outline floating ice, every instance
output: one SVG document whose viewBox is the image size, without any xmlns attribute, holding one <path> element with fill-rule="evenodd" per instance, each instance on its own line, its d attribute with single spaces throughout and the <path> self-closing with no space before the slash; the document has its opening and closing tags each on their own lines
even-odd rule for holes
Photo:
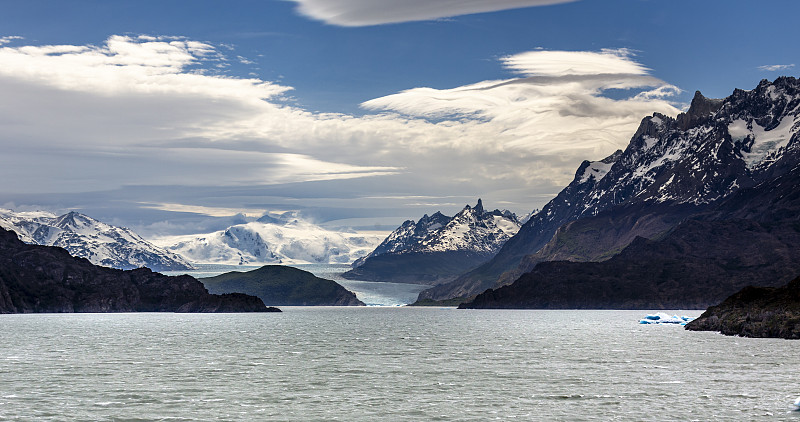
<svg viewBox="0 0 800 422">
<path fill-rule="evenodd" d="M 689 322 L 696 318 L 692 317 L 686 316 L 671 315 L 664 313 L 658 313 L 654 314 L 648 314 L 638 322 L 641 324 L 676 324 L 685 325 Z"/>
</svg>

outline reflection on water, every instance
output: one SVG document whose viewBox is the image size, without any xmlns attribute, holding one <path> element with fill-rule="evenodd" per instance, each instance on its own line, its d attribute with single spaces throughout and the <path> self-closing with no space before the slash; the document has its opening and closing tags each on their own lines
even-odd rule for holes
<svg viewBox="0 0 800 422">
<path fill-rule="evenodd" d="M 412 303 L 417 300 L 418 293 L 430 286 L 413 284 L 376 282 L 356 280 L 349 280 L 342 278 L 341 274 L 350 269 L 350 265 L 342 264 L 297 264 L 290 266 L 310 272 L 318 277 L 333 280 L 356 294 L 358 299 L 370 306 L 398 306 Z M 162 273 L 168 275 L 180 275 L 187 274 L 196 278 L 211 277 L 224 273 L 234 271 L 247 272 L 261 267 L 257 265 L 245 265 L 241 266 L 220 264 L 195 264 L 196 270 L 184 271 L 168 271 Z"/>
</svg>

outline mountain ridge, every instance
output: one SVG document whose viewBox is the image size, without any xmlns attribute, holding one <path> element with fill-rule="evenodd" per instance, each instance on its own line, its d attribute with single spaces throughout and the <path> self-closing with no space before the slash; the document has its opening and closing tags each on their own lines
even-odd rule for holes
<svg viewBox="0 0 800 422">
<path fill-rule="evenodd" d="M 541 262 L 510 285 L 486 290 L 470 302 L 463 304 L 463 308 L 565 308 L 700 309 L 715 305 L 738 290 L 752 284 L 768 287 L 777 287 L 800 275 L 800 177 L 800 163 L 792 171 L 749 188 L 740 190 L 711 209 L 687 219 L 657 239 L 637 238 L 620 253 L 603 262 L 578 262 L 556 261 Z"/>
<path fill-rule="evenodd" d="M 637 205 L 652 209 L 674 206 L 683 208 L 680 214 L 700 213 L 712 203 L 727 197 L 740 189 L 753 186 L 762 181 L 789 171 L 800 156 L 799 132 L 800 86 L 795 78 L 781 77 L 772 82 L 764 80 L 752 91 L 735 90 L 731 96 L 720 100 L 706 98 L 697 92 L 688 111 L 673 118 L 657 113 L 644 118 L 625 151 L 615 153 L 598 163 L 585 161 L 579 168 L 572 182 L 525 224 L 516 236 L 509 240 L 490 261 L 461 275 L 453 282 L 424 291 L 420 295 L 420 299 L 445 299 L 460 296 L 470 296 L 508 282 L 510 277 L 530 268 L 519 266 L 525 258 L 542 250 L 566 224 L 598 215 L 606 210 L 617 210 L 619 206 Z M 655 236 L 668 227 L 654 227 L 653 231 L 639 233 L 646 237 Z M 668 225 L 680 222 L 682 218 L 672 218 Z M 615 250 L 625 245 L 616 243 Z"/>
<path fill-rule="evenodd" d="M 255 221 L 236 225 L 211 233 L 163 237 L 156 240 L 158 244 L 168 250 L 186 257 L 197 263 L 210 263 L 236 265 L 269 264 L 348 263 L 367 254 L 379 241 L 379 235 L 352 233 L 328 230 L 303 219 L 291 212 L 282 214 L 279 218 L 266 215 Z"/>
<path fill-rule="evenodd" d="M 9 210 L 0 210 L 0 227 L 15 231 L 25 243 L 49 246 L 56 246 L 64 248 L 74 256 L 85 258 L 97 265 L 120 269 L 133 269 L 146 266 L 156 271 L 176 271 L 193 269 L 193 265 L 182 256 L 170 252 L 151 243 L 129 229 L 106 224 L 88 216 L 74 211 L 59 216 L 46 212 L 16 212 Z"/>
<path fill-rule="evenodd" d="M 363 259 L 356 262 L 353 269 L 343 274 L 344 278 L 376 281 L 388 281 L 427 284 L 440 284 L 451 280 L 466 266 L 474 266 L 492 257 L 501 246 L 517 232 L 521 224 L 513 213 L 499 210 L 485 211 L 482 200 L 478 199 L 476 206 L 467 205 L 453 217 L 448 217 L 438 212 L 431 216 L 425 215 L 416 222 L 409 219 L 394 231 L 371 253 Z"/>
</svg>

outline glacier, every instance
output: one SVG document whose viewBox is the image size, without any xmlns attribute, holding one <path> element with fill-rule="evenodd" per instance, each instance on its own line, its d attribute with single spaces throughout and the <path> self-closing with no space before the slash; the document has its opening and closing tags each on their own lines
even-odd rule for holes
<svg viewBox="0 0 800 422">
<path fill-rule="evenodd" d="M 249 265 L 258 264 L 348 264 L 370 253 L 383 239 L 384 233 L 338 231 L 330 230 L 300 218 L 296 213 L 288 213 L 276 218 L 267 215 L 256 221 L 231 226 L 226 229 L 206 234 L 155 237 L 153 242 L 174 253 L 180 254 L 195 263 L 202 264 Z"/>
</svg>

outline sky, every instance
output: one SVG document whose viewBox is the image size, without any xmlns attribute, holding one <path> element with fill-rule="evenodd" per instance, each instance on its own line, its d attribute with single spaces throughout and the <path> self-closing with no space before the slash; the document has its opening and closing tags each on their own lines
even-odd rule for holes
<svg viewBox="0 0 800 422">
<path fill-rule="evenodd" d="M 147 236 L 202 233 L 269 213 L 296 211 L 319 224 L 363 230 L 390 230 L 405 220 L 440 211 L 451 215 L 482 197 L 485 207 L 507 209 L 522 215 L 544 205 L 570 182 L 582 160 L 599 160 L 626 146 L 642 118 L 656 112 L 674 116 L 686 107 L 697 89 L 709 98 L 724 98 L 736 88 L 753 89 L 760 80 L 800 74 L 798 50 L 800 3 L 794 0 L 660 0 L 260 0 L 3 1 L 0 27 L 0 207 L 19 210 L 80 211 L 103 221 L 132 228 Z"/>
</svg>

